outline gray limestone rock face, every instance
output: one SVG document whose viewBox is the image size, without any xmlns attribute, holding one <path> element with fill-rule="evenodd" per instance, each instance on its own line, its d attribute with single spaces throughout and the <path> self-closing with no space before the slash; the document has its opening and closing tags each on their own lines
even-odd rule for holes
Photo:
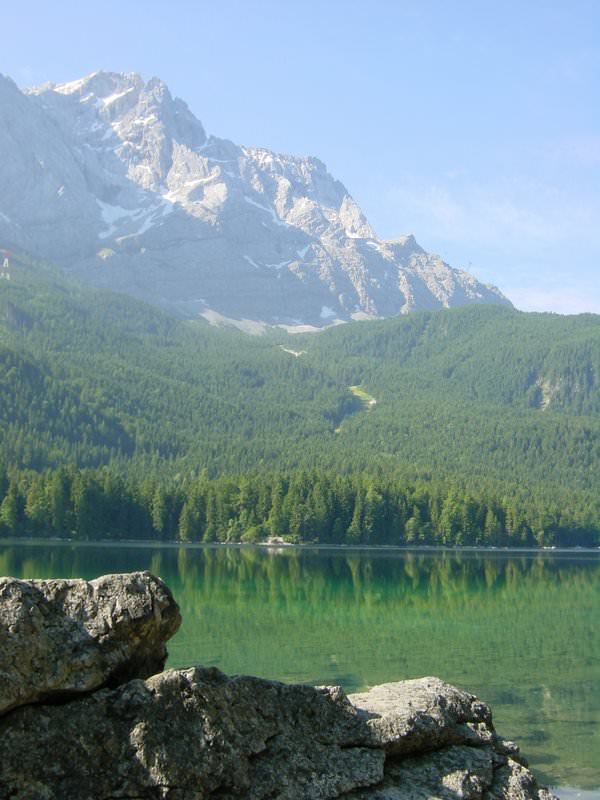
<svg viewBox="0 0 600 800">
<path fill-rule="evenodd" d="M 90 800 L 100 798 L 168 798 L 172 800 L 200 800 L 211 797 L 286 800 L 335 798 L 355 788 L 376 784 L 383 779 L 384 751 L 365 747 L 366 732 L 359 715 L 340 692 L 306 686 L 290 686 L 250 677 L 227 677 L 215 669 L 172 670 L 144 681 L 136 680 L 115 690 L 103 690 L 76 702 L 58 706 L 33 706 L 17 709 L 0 720 L 0 737 L 11 746 L 0 748 L 0 797 Z"/>
<path fill-rule="evenodd" d="M 98 72 L 67 84 L 46 84 L 23 93 L 9 79 L 0 78 L 0 249 L 23 249 L 75 272 L 93 285 L 129 293 L 184 316 L 241 323 L 245 320 L 295 327 L 308 324 L 319 329 L 340 320 L 387 317 L 412 311 L 478 303 L 511 304 L 496 287 L 483 284 L 421 248 L 411 235 L 388 241 L 379 240 L 354 198 L 317 158 L 278 154 L 265 149 L 244 147 L 209 135 L 183 101 L 172 97 L 164 82 L 154 78 L 146 82 L 138 75 Z"/>
<path fill-rule="evenodd" d="M 364 693 L 350 695 L 349 700 L 364 713 L 374 744 L 384 747 L 388 754 L 395 755 L 438 749 L 447 745 L 463 743 L 479 746 L 492 743 L 496 739 L 490 708 L 473 695 L 458 689 L 433 676 L 419 679 L 379 685 Z M 510 743 L 503 742 L 502 748 L 511 747 Z"/>
<path fill-rule="evenodd" d="M 29 581 L 7 578 L 0 578 L 0 715 L 17 706 L 52 699 L 61 699 L 95 689 L 108 683 L 123 682 L 136 677 L 145 678 L 163 669 L 167 654 L 165 643 L 177 630 L 181 622 L 178 608 L 170 591 L 161 580 L 146 572 L 108 575 L 89 582 L 82 580 L 39 580 Z"/>
<path fill-rule="evenodd" d="M 130 798 L 168 798 L 172 800 L 203 800 L 207 798 L 259 800 L 321 800 L 340 798 L 378 800 L 554 800 L 518 760 L 517 748 L 496 738 L 487 707 L 468 694 L 433 679 L 395 684 L 396 701 L 387 688 L 385 694 L 392 702 L 387 722 L 397 714 L 397 724 L 373 735 L 372 714 L 351 704 L 341 688 L 283 684 L 251 677 L 227 677 L 215 669 L 171 670 L 143 681 L 137 679 L 113 690 L 103 689 L 73 703 L 20 707 L 0 719 L 0 738 L 11 745 L 0 749 L 0 799 L 21 798 L 52 800 L 74 796 L 80 800 Z M 421 729 L 415 736 L 415 725 L 401 723 L 410 702 L 410 718 L 420 719 Z M 385 693 L 376 693 L 378 710 L 384 711 Z M 478 735 L 472 736 L 470 724 L 481 726 Z M 426 730 L 437 732 L 429 739 Z M 399 745 L 405 735 L 408 745 Z"/>
<path fill-rule="evenodd" d="M 511 742 L 501 739 L 495 732 L 490 708 L 476 697 L 434 677 L 378 685 L 363 693 L 350 695 L 349 699 L 362 715 L 369 729 L 373 745 L 383 747 L 387 755 L 384 780 L 377 787 L 352 793 L 347 796 L 353 800 L 364 798 L 371 800 L 550 800 L 551 794 L 539 787 L 516 746 Z"/>
<path fill-rule="evenodd" d="M 352 792 L 345 797 L 349 800 L 552 800 L 552 794 L 538 786 L 530 771 L 514 760 L 498 754 L 490 747 L 479 748 L 454 745 L 440 750 L 401 759 L 396 757 L 386 761 L 384 780 L 376 787 Z"/>
</svg>

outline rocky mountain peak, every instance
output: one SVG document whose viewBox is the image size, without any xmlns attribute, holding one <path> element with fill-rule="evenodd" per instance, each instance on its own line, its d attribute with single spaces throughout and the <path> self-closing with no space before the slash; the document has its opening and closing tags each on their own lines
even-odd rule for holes
<svg viewBox="0 0 600 800">
<path fill-rule="evenodd" d="M 97 72 L 75 81 L 40 86 L 23 93 L 7 80 L 0 83 L 5 99 L 0 106 L 0 180 L 8 189 L 0 200 L 0 240 L 56 261 L 94 284 L 132 293 L 185 315 L 317 327 L 354 318 L 389 316 L 414 310 L 475 302 L 508 302 L 494 287 L 487 287 L 425 252 L 411 236 L 381 242 L 355 200 L 319 159 L 278 154 L 264 148 L 239 146 L 228 140 L 210 136 L 183 101 L 173 97 L 165 83 L 156 77 L 146 81 L 136 73 Z"/>
<path fill-rule="evenodd" d="M 7 76 L 1 73 L 0 74 L 0 88 L 4 87 L 5 91 L 7 89 L 19 91 L 17 85 L 10 76 Z"/>
</svg>

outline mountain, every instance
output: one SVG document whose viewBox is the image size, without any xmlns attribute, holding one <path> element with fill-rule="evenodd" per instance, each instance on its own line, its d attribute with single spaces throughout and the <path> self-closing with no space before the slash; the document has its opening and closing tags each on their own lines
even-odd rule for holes
<svg viewBox="0 0 600 800">
<path fill-rule="evenodd" d="M 81 287 L 58 271 L 15 257 L 10 281 L 0 280 L 0 532 L 63 534 L 65 502 L 78 520 L 70 529 L 83 536 L 174 536 L 178 529 L 193 539 L 244 535 L 255 517 L 265 531 L 325 542 L 581 544 L 600 543 L 600 497 L 597 484 L 600 432 L 600 317 L 526 314 L 500 306 L 472 306 L 333 327 L 318 335 L 290 335 L 274 328 L 257 337 L 175 317 L 123 294 Z M 329 533 L 318 533 L 325 519 Z"/>
<path fill-rule="evenodd" d="M 440 257 L 425 252 L 411 235 L 388 241 L 379 240 L 355 201 L 318 159 L 280 155 L 264 149 L 239 146 L 208 134 L 183 101 L 172 97 L 166 85 L 155 77 L 145 83 L 139 75 L 99 72 L 63 85 L 48 84 L 22 92 L 10 79 L 0 77 L 0 248 L 26 251 L 62 266 L 91 284 L 128 293 L 186 317 L 273 324 L 322 327 L 338 320 L 390 317 L 416 310 L 484 303 L 511 305 L 497 288 L 479 283 L 472 275 L 449 267 Z"/>
<path fill-rule="evenodd" d="M 600 433 L 600 317 L 528 314 L 497 306 L 472 306 L 333 327 L 315 337 L 272 330 L 259 337 L 213 328 L 202 321 L 181 320 L 128 296 L 79 286 L 59 272 L 17 260 L 11 281 L 0 281 L 0 462 L 39 470 L 69 464 L 92 468 L 103 465 L 131 474 L 186 475 L 205 468 L 211 473 L 329 467 L 340 472 L 402 469 L 480 485 L 491 480 L 528 491 L 538 485 L 552 491 L 591 491 L 596 499 Z"/>
</svg>

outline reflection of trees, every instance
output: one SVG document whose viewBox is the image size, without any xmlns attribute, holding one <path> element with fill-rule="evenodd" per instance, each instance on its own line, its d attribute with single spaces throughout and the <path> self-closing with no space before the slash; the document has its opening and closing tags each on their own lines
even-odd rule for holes
<svg viewBox="0 0 600 800">
<path fill-rule="evenodd" d="M 213 663 L 230 672 L 247 672 L 275 678 L 321 682 L 345 679 L 347 688 L 432 673 L 494 699 L 500 730 L 534 737 L 524 743 L 529 754 L 555 751 L 572 764 L 592 765 L 592 746 L 575 745 L 574 726 L 597 718 L 600 701 L 600 631 L 596 621 L 600 615 L 600 560 L 546 555 L 406 552 L 333 551 L 287 548 L 275 551 L 257 547 L 94 547 L 49 544 L 0 547 L 0 572 L 30 577 L 93 576 L 106 572 L 151 568 L 159 573 L 172 589 L 182 609 L 184 627 L 171 643 L 172 664 Z M 536 742 L 541 725 L 548 726 L 550 740 Z M 507 701 L 517 689 L 524 702 L 516 704 Z"/>
<path fill-rule="evenodd" d="M 370 555 L 355 552 L 317 553 L 313 551 L 292 549 L 276 553 L 258 548 L 214 548 L 191 550 L 179 548 L 175 578 L 181 602 L 190 604 L 222 602 L 233 606 L 254 603 L 268 610 L 269 605 L 292 610 L 301 603 L 304 614 L 323 607 L 353 608 L 359 615 L 378 605 L 410 603 L 411 607 L 434 610 L 442 603 L 445 614 L 460 613 L 468 606 L 483 606 L 508 601 L 515 607 L 526 607 L 535 597 L 544 606 L 542 587 L 570 591 L 576 586 L 589 588 L 600 569 L 600 564 L 590 563 L 583 568 L 579 565 L 547 558 L 458 556 L 448 553 L 437 555 L 412 553 L 400 556 Z"/>
<path fill-rule="evenodd" d="M 235 601 L 279 601 L 292 605 L 298 602 L 361 605 L 366 595 L 382 597 L 382 602 L 401 602 L 408 597 L 417 606 L 435 605 L 441 601 L 448 607 L 460 607 L 474 598 L 483 604 L 493 588 L 493 594 L 536 594 L 540 586 L 556 586 L 568 591 L 589 589 L 600 574 L 600 562 L 557 558 L 538 554 L 533 557 L 443 553 L 389 553 L 325 551 L 292 548 L 276 551 L 255 547 L 160 548 L 94 547 L 71 545 L 44 545 L 8 545 L 0 549 L 0 571 L 26 577 L 88 576 L 113 571 L 146 568 L 162 576 L 185 598 L 188 594 L 196 599 L 213 599 L 223 594 Z"/>
</svg>

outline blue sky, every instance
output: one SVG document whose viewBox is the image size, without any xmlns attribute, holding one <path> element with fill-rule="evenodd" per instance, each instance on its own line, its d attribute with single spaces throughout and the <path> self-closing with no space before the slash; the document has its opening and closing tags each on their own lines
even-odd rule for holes
<svg viewBox="0 0 600 800">
<path fill-rule="evenodd" d="M 244 144 L 265 146 L 288 153 L 318 155 L 356 198 L 381 238 L 412 232 L 423 246 L 442 255 L 453 266 L 469 269 L 480 279 L 499 285 L 519 308 L 571 313 L 600 310 L 600 3 L 575 0 L 568 2 L 426 2 L 335 0 L 245 0 L 146 2 L 34 2 L 22 0 L 0 6 L 0 70 L 24 86 L 48 81 L 68 81 L 98 69 L 139 72 L 145 77 L 160 76 L 191 108 L 210 132 Z"/>
</svg>

